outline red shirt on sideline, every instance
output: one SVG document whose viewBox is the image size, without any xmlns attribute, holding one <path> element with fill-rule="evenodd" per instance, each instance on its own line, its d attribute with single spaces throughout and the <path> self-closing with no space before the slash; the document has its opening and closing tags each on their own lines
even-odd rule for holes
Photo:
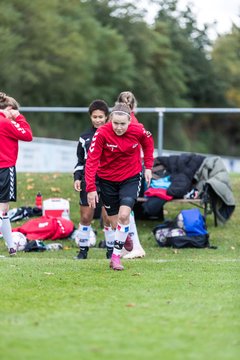
<svg viewBox="0 0 240 360">
<path fill-rule="evenodd" d="M 7 168 L 15 165 L 17 160 L 18 152 L 18 140 L 27 141 L 32 141 L 32 132 L 30 126 L 23 115 L 20 114 L 15 121 L 7 118 L 4 113 L 0 112 L 0 168 Z"/>
<path fill-rule="evenodd" d="M 135 175 L 142 171 L 142 161 L 140 155 L 140 148 L 142 147 L 144 158 L 144 164 L 146 169 L 152 169 L 153 163 L 154 142 L 151 133 L 145 130 L 142 124 L 138 123 L 130 123 L 126 132 L 120 136 L 116 135 L 112 127 L 112 123 L 110 121 L 97 130 L 92 140 L 88 153 L 85 170 L 85 178 L 87 185 L 86 189 L 88 193 L 96 190 L 95 180 L 96 174 L 101 178 L 112 181 L 122 181 Z"/>
</svg>

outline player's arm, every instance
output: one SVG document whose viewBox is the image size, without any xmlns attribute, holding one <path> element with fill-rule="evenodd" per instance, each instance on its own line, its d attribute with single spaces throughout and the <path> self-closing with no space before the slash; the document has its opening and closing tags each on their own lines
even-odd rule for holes
<svg viewBox="0 0 240 360">
<path fill-rule="evenodd" d="M 20 114 L 18 110 L 8 110 L 9 115 L 8 117 L 9 121 L 8 128 L 9 135 L 18 140 L 27 141 L 32 141 L 32 131 L 30 126 L 25 118 L 22 114 Z"/>
<path fill-rule="evenodd" d="M 95 182 L 97 171 L 99 166 L 100 160 L 102 154 L 104 142 L 104 137 L 102 133 L 100 128 L 99 130 L 97 130 L 92 139 L 91 145 L 88 152 L 85 169 L 86 191 L 88 192 L 92 192 L 96 191 L 96 186 Z"/>
<path fill-rule="evenodd" d="M 81 191 L 81 183 L 83 176 L 85 161 L 85 154 L 83 146 L 83 140 L 80 136 L 77 148 L 77 158 L 78 160 L 76 165 L 75 165 L 73 174 L 74 178 L 74 189 L 79 192 Z"/>
<path fill-rule="evenodd" d="M 144 156 L 144 160 L 145 172 L 144 171 L 145 180 L 147 184 L 147 186 L 150 186 L 151 181 L 152 177 L 152 169 L 154 160 L 153 156 L 154 150 L 154 143 L 152 135 L 150 132 L 145 130 L 143 126 L 143 131 L 141 139 L 141 144 Z"/>
</svg>

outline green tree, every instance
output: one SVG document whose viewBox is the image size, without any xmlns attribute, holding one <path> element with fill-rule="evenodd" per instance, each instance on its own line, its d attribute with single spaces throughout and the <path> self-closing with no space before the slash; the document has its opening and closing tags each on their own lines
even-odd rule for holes
<svg viewBox="0 0 240 360">
<path fill-rule="evenodd" d="M 240 107 L 240 27 L 233 25 L 230 33 L 225 35 L 220 36 L 216 41 L 213 47 L 212 54 L 213 63 L 224 90 L 225 96 L 228 102 L 228 105 L 234 107 Z"/>
</svg>

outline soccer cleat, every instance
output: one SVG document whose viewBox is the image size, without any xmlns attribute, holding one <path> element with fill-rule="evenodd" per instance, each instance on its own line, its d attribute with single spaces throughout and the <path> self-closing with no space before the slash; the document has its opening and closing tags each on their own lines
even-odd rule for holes
<svg viewBox="0 0 240 360">
<path fill-rule="evenodd" d="M 87 259 L 88 253 L 89 248 L 87 247 L 83 248 L 80 248 L 80 250 L 78 254 L 75 258 L 77 260 L 82 260 Z"/>
<path fill-rule="evenodd" d="M 111 269 L 119 271 L 124 270 L 124 268 L 122 264 L 121 266 L 120 258 L 121 257 L 116 255 L 114 254 L 113 254 L 110 261 L 110 265 L 109 265 Z"/>
<path fill-rule="evenodd" d="M 16 255 L 17 251 L 16 249 L 12 248 L 10 248 L 9 251 L 9 255 L 12 256 Z"/>
<path fill-rule="evenodd" d="M 133 250 L 127 254 L 123 255 L 123 258 L 126 259 L 142 258 L 146 255 L 145 250 L 144 252 L 143 248 L 137 248 Z"/>
<path fill-rule="evenodd" d="M 113 247 L 108 247 L 106 253 L 106 257 L 107 259 L 111 259 L 113 252 Z"/>
<path fill-rule="evenodd" d="M 128 235 L 124 244 L 124 248 L 128 251 L 129 251 L 129 252 L 133 250 L 133 242 L 130 236 Z"/>
</svg>

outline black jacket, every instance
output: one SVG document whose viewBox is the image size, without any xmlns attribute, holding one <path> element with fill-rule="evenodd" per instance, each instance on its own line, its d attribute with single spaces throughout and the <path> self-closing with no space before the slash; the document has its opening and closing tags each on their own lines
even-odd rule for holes
<svg viewBox="0 0 240 360">
<path fill-rule="evenodd" d="M 205 157 L 203 156 L 192 153 L 185 154 L 166 156 L 160 156 L 155 159 L 155 165 L 159 165 L 162 164 L 165 168 L 171 180 L 171 184 L 167 190 L 167 194 L 172 196 L 175 198 L 181 198 L 191 190 L 193 185 L 194 175 L 201 165 Z"/>
</svg>

